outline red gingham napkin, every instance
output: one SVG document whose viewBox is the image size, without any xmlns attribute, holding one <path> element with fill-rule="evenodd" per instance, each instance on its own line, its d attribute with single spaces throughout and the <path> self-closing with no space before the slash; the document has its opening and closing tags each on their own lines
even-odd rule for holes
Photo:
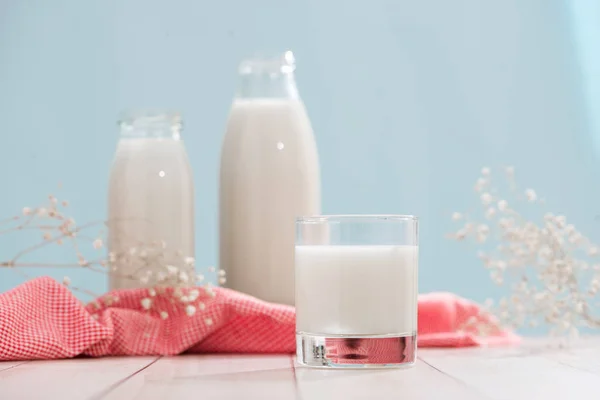
<svg viewBox="0 0 600 400">
<path fill-rule="evenodd" d="M 293 307 L 269 303 L 231 290 L 214 288 L 215 296 L 200 295 L 205 308 L 190 316 L 186 315 L 183 305 L 174 306 L 168 296 L 153 297 L 153 306 L 149 311 L 142 308 L 141 300 L 149 296 L 146 289 L 115 291 L 85 306 L 66 287 L 47 277 L 34 279 L 0 295 L 0 360 L 56 359 L 74 357 L 78 355 L 97 356 L 120 355 L 173 355 L 185 352 L 286 353 L 295 353 L 295 311 Z M 491 336 L 481 337 L 460 330 L 469 317 L 481 318 L 478 305 L 445 292 L 419 296 L 419 330 L 418 343 L 419 347 L 430 346 L 459 347 L 486 344 L 512 344 L 519 338 L 510 332 L 496 330 Z M 168 318 L 162 319 L 159 310 L 169 310 Z"/>
</svg>

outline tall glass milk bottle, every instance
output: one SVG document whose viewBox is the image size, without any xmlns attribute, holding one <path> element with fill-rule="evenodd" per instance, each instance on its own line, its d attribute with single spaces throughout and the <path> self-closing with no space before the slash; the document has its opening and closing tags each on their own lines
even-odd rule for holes
<svg viewBox="0 0 600 400">
<path fill-rule="evenodd" d="M 280 57 L 272 59 L 248 59 L 240 64 L 238 89 L 232 105 L 222 148 L 220 172 L 220 248 L 219 267 L 226 272 L 228 287 L 254 296 L 267 301 L 288 304 L 294 304 L 294 262 L 295 220 L 297 216 L 320 214 L 320 176 L 317 150 L 313 131 L 304 105 L 298 94 L 294 76 L 295 64 L 293 54 L 288 51 Z"/>
<path fill-rule="evenodd" d="M 109 285 L 111 290 L 159 285 L 172 286 L 186 286 L 194 283 L 194 191 L 191 169 L 181 135 L 182 126 L 180 114 L 172 113 L 157 113 L 145 112 L 127 116 L 120 121 L 121 136 L 117 146 L 110 175 L 108 206 L 108 241 L 110 266 Z"/>
</svg>

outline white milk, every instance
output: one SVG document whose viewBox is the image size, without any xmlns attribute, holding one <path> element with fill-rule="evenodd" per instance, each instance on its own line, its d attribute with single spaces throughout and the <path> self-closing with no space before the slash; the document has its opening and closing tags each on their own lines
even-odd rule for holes
<svg viewBox="0 0 600 400">
<path fill-rule="evenodd" d="M 194 213 L 193 200 L 194 194 L 191 170 L 183 142 L 173 138 L 123 138 L 119 141 L 111 172 L 109 191 L 109 250 L 116 254 L 131 252 L 130 262 L 118 264 L 118 275 L 133 274 L 140 276 L 139 271 L 158 271 L 170 264 L 181 268 L 183 259 L 194 256 Z M 130 288 L 145 286 L 142 281 L 111 276 L 110 289 Z M 147 246 L 160 247 L 160 254 L 154 253 L 154 258 L 145 265 L 141 251 Z"/>
<path fill-rule="evenodd" d="M 295 220 L 296 216 L 320 214 L 320 180 L 317 150 L 312 128 L 303 104 L 300 99 L 268 98 L 235 99 L 230 114 L 222 151 L 220 179 L 220 268 L 226 270 L 228 287 L 244 292 L 267 301 L 289 304 L 294 304 L 294 262 Z"/>
<path fill-rule="evenodd" d="M 417 332 L 417 303 L 418 247 L 414 246 L 296 246 L 296 290 L 297 332 L 312 334 L 331 335 L 370 335 L 388 334 L 411 335 Z"/>
</svg>

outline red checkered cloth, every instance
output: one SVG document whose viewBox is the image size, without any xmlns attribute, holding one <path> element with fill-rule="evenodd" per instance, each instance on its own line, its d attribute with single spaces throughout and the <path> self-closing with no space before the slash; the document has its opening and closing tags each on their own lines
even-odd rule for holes
<svg viewBox="0 0 600 400">
<path fill-rule="evenodd" d="M 235 353 L 295 353 L 295 309 L 290 306 L 268 303 L 232 290 L 215 288 L 213 297 L 202 288 L 196 305 L 197 311 L 191 316 L 186 315 L 185 306 L 173 301 L 173 296 L 159 295 L 152 297 L 152 306 L 146 310 L 142 305 L 142 299 L 150 297 L 147 289 L 124 290 L 112 292 L 85 306 L 67 288 L 49 277 L 34 279 L 0 295 L 0 360 L 60 359 L 78 356 L 141 355 L 173 355 L 185 352 L 208 353 L 220 352 Z M 464 332 L 462 328 L 469 317 L 486 319 L 477 305 L 451 294 L 438 293 L 420 296 L 419 301 L 419 330 L 418 343 L 419 347 L 430 346 L 458 347 L 488 344 L 510 344 L 518 342 L 518 337 L 512 333 L 496 329 L 488 336 L 481 337 L 474 332 Z"/>
</svg>

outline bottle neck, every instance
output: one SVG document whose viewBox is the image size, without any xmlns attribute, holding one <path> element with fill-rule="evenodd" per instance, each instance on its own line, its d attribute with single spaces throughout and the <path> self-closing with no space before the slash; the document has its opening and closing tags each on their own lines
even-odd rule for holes
<svg viewBox="0 0 600 400">
<path fill-rule="evenodd" d="M 181 140 L 182 120 L 180 114 L 171 112 L 136 112 L 125 115 L 119 122 L 121 138 L 138 138 L 161 139 L 170 139 Z"/>
<path fill-rule="evenodd" d="M 295 81 L 294 71 L 295 67 L 292 52 L 286 52 L 282 57 L 269 59 L 265 58 L 260 58 L 244 60 L 241 64 L 239 70 L 239 81 L 236 96 L 237 99 L 270 98 L 271 99 L 298 99 L 299 96 Z"/>
</svg>

